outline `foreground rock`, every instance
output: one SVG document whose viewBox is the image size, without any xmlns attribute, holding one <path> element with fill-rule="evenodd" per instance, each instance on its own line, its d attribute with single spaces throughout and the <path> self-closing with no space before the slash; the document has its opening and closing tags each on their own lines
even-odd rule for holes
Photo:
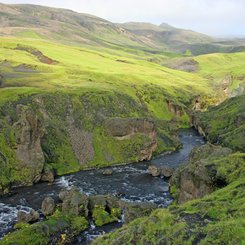
<svg viewBox="0 0 245 245">
<path fill-rule="evenodd" d="M 164 166 L 158 167 L 154 165 L 150 165 L 148 168 L 148 170 L 149 174 L 150 174 L 155 177 L 162 176 L 168 178 L 172 176 L 174 171 L 174 169 L 168 166 Z"/>
</svg>

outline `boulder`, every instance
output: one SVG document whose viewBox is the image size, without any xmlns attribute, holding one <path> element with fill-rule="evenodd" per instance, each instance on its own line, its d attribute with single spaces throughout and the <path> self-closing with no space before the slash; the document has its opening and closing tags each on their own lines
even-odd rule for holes
<svg viewBox="0 0 245 245">
<path fill-rule="evenodd" d="M 88 207 L 88 198 L 85 194 L 81 194 L 76 188 L 74 188 L 69 191 L 64 192 L 63 190 L 59 195 L 59 198 L 63 200 L 62 207 L 62 212 L 66 213 L 70 215 L 76 215 L 74 216 L 82 215 L 86 217 L 88 217 L 89 212 Z"/>
<path fill-rule="evenodd" d="M 107 169 L 103 171 L 102 174 L 105 175 L 112 175 L 113 174 L 113 170 L 111 169 Z"/>
<path fill-rule="evenodd" d="M 174 171 L 174 169 L 168 166 L 163 166 L 160 168 L 161 174 L 161 176 L 163 176 L 167 178 L 169 178 L 173 175 Z"/>
<path fill-rule="evenodd" d="M 164 166 L 158 167 L 154 165 L 150 165 L 148 168 L 148 170 L 149 174 L 150 174 L 155 177 L 162 176 L 163 176 L 167 178 L 171 177 L 173 175 L 174 169 L 168 166 Z"/>
<path fill-rule="evenodd" d="M 53 198 L 51 197 L 46 197 L 43 201 L 41 207 L 42 213 L 46 216 L 52 215 L 54 213 L 55 209 L 55 202 Z"/>
<path fill-rule="evenodd" d="M 161 175 L 161 171 L 159 167 L 158 169 L 158 167 L 154 165 L 150 165 L 148 168 L 148 170 L 149 174 L 150 174 L 155 177 L 157 177 Z"/>
<path fill-rule="evenodd" d="M 53 169 L 51 169 L 47 168 L 49 169 L 44 169 L 44 171 L 41 177 L 41 181 L 46 182 L 53 183 L 55 178 L 55 174 Z"/>
<path fill-rule="evenodd" d="M 31 212 L 19 211 L 18 210 L 17 217 L 17 223 L 28 223 L 37 221 L 40 217 L 39 213 L 37 211 L 33 210 L 29 211 Z"/>
</svg>

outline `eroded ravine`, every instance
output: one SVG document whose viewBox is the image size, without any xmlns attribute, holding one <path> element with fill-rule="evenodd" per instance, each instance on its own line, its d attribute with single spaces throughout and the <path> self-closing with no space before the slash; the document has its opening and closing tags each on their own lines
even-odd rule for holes
<svg viewBox="0 0 245 245">
<path fill-rule="evenodd" d="M 55 182 L 51 185 L 45 183 L 41 183 L 34 186 L 16 189 L 14 194 L 0 198 L 0 237 L 12 229 L 12 227 L 16 220 L 18 210 L 28 210 L 30 207 L 36 210 L 40 209 L 43 199 L 47 196 L 51 196 L 58 201 L 58 194 L 61 189 L 75 186 L 82 192 L 89 195 L 102 194 L 102 195 L 106 194 L 115 195 L 126 201 L 135 202 L 149 202 L 157 204 L 160 207 L 167 206 L 172 202 L 172 198 L 169 192 L 169 184 L 162 178 L 150 176 L 147 171 L 149 165 L 154 164 L 159 166 L 164 165 L 168 165 L 175 168 L 180 164 L 186 161 L 191 150 L 196 146 L 204 145 L 204 139 L 193 130 L 192 129 L 180 130 L 180 139 L 183 145 L 183 148 L 175 152 L 159 156 L 151 161 L 121 166 L 111 167 L 112 173 L 111 175 L 104 175 L 103 173 L 105 169 L 83 171 L 73 174 L 57 178 Z"/>
</svg>

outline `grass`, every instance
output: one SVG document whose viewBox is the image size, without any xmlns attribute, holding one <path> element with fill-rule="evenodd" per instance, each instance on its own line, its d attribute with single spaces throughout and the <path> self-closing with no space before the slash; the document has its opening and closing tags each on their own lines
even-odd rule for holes
<svg viewBox="0 0 245 245">
<path fill-rule="evenodd" d="M 164 88 L 169 94 L 176 94 L 176 90 L 182 89 L 184 91 L 190 92 L 190 87 L 195 85 L 197 93 L 204 92 L 208 92 L 207 81 L 195 75 L 177 71 L 162 67 L 154 63 L 139 59 L 133 59 L 127 56 L 122 58 L 123 53 L 119 52 L 115 55 L 96 51 L 78 47 L 67 46 L 59 44 L 37 40 L 10 39 L 2 38 L 0 60 L 7 60 L 10 64 L 5 67 L 2 64 L 1 68 L 10 76 L 12 67 L 15 67 L 24 63 L 30 65 L 34 71 L 38 71 L 38 74 L 28 74 L 28 81 L 17 72 L 12 71 L 16 77 L 6 79 L 6 86 L 22 86 L 37 87 L 47 89 L 76 89 L 83 88 L 111 90 L 124 90 L 132 95 L 132 91 L 131 86 L 143 87 L 147 84 L 152 84 Z M 40 63 L 37 58 L 24 51 L 14 50 L 17 44 L 34 47 L 50 58 L 59 61 L 58 65 L 52 66 Z M 200 81 L 197 85 L 196 81 Z"/>
<path fill-rule="evenodd" d="M 46 220 L 31 225 L 25 224 L 20 224 L 16 226 L 17 230 L 5 236 L 3 240 L 0 240 L 0 245 L 8 245 L 15 244 L 24 245 L 28 244 L 33 245 L 44 245 L 48 244 L 54 240 L 60 244 L 62 244 L 66 238 L 71 238 L 77 235 L 82 231 L 88 228 L 88 222 L 86 218 L 81 216 L 72 216 L 66 215 L 61 212 L 56 210 L 55 214 L 50 217 Z"/>
<path fill-rule="evenodd" d="M 206 112 L 200 114 L 201 123 L 201 127 L 203 128 L 206 133 L 207 137 L 211 142 L 221 144 L 229 147 L 235 150 L 244 151 L 245 147 L 244 137 L 245 137 L 244 119 L 245 105 L 245 96 L 241 95 L 228 100 L 216 107 L 212 107 Z"/>
</svg>

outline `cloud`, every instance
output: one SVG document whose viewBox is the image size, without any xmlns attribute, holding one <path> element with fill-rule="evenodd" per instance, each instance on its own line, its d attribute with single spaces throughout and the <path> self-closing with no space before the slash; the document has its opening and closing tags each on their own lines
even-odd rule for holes
<svg viewBox="0 0 245 245">
<path fill-rule="evenodd" d="M 139 0 L 68 0 L 55 0 L 51 1 L 45 0 L 2 0 L 6 3 L 27 3 L 72 9 L 78 12 L 89 13 L 106 19 L 115 22 L 121 22 L 134 21 L 149 22 L 157 24 L 164 22 L 183 28 L 193 29 L 197 31 L 213 35 L 236 35 L 245 36 L 245 17 L 244 13 L 245 5 L 245 0 L 160 0 L 153 0 L 149 1 Z"/>
</svg>

